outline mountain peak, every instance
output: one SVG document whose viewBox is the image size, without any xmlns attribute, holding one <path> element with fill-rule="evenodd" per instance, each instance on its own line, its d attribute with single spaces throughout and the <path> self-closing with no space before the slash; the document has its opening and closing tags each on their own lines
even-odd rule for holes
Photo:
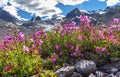
<svg viewBox="0 0 120 77">
<path fill-rule="evenodd" d="M 79 9 L 77 8 L 73 9 L 70 13 L 67 14 L 66 18 L 72 18 L 77 16 L 81 16 L 79 15 L 81 14 Z"/>
<path fill-rule="evenodd" d="M 73 11 L 79 11 L 79 9 L 78 8 L 74 8 Z"/>
<path fill-rule="evenodd" d="M 39 16 L 35 16 L 31 18 L 31 21 L 40 21 L 41 19 L 41 17 Z"/>
</svg>

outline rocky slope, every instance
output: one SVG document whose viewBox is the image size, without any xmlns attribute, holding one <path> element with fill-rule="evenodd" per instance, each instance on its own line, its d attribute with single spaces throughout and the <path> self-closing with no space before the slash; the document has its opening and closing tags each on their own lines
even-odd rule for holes
<svg viewBox="0 0 120 77">
<path fill-rule="evenodd" d="M 89 60 L 83 60 L 83 59 L 79 61 L 74 65 L 70 66 L 70 65 L 65 66 L 56 71 L 56 73 L 57 77 L 120 77 L 120 59 L 119 57 L 117 61 L 112 61 L 114 62 L 106 64 L 102 66 L 99 66 L 98 68 L 97 64 L 100 64 L 93 61 Z M 103 61 L 100 62 L 105 63 Z"/>
</svg>

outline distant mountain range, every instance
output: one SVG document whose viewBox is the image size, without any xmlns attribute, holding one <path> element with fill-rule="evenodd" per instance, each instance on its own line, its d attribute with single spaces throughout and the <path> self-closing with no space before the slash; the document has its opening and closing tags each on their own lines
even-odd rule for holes
<svg viewBox="0 0 120 77">
<path fill-rule="evenodd" d="M 113 7 L 107 7 L 107 8 L 103 10 L 91 11 L 80 10 L 77 8 L 73 9 L 70 13 L 67 14 L 65 18 L 67 20 L 64 22 L 69 22 L 74 21 L 79 24 L 80 23 L 79 18 L 80 15 L 86 15 L 93 21 L 94 25 L 107 24 L 114 18 L 116 18 L 120 19 L 120 6 L 117 5 Z"/>
<path fill-rule="evenodd" d="M 60 15 L 55 14 L 51 19 L 41 20 L 43 19 L 39 16 L 34 16 L 28 21 L 21 21 L 19 20 L 15 17 L 4 10 L 0 8 L 0 39 L 4 37 L 7 34 L 11 34 L 17 31 L 19 32 L 20 31 L 24 32 L 25 34 L 29 34 L 29 35 L 35 32 L 40 28 L 44 28 L 43 29 L 48 31 L 49 30 L 55 26 L 62 26 L 60 25 L 67 22 L 68 23 L 72 22 L 70 21 L 75 21 L 78 25 L 80 22 L 79 16 L 82 15 L 86 15 L 91 19 L 94 24 L 94 25 L 105 24 L 109 23 L 109 21 L 110 21 L 114 18 L 119 18 L 120 20 L 120 6 L 116 5 L 118 6 L 110 7 L 108 7 L 105 9 L 104 10 L 90 11 L 81 10 L 77 8 L 74 9 L 70 12 L 64 17 Z"/>
<path fill-rule="evenodd" d="M 0 25 L 1 23 L 12 22 L 14 24 L 19 23 L 24 25 L 28 25 L 28 24 L 32 26 L 35 24 L 35 25 L 43 23 L 41 24 L 48 24 L 55 25 L 57 22 L 57 24 L 61 22 L 68 22 L 68 23 L 72 21 L 74 21 L 78 24 L 80 23 L 79 18 L 79 16 L 85 14 L 83 15 L 87 15 L 92 21 L 93 19 L 94 24 L 105 24 L 112 20 L 114 18 L 120 18 L 120 6 L 117 5 L 113 7 L 108 7 L 104 10 L 90 11 L 81 10 L 77 8 L 74 9 L 65 16 L 67 17 L 63 17 L 56 15 L 52 15 L 54 16 L 50 19 L 44 20 L 42 20 L 40 16 L 33 16 L 30 21 L 20 21 L 12 15 L 7 12 L 4 10 L 0 9 Z"/>
</svg>

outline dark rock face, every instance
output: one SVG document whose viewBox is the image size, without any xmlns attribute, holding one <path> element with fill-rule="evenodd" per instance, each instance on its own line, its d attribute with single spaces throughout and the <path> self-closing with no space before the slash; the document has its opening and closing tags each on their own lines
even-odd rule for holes
<svg viewBox="0 0 120 77">
<path fill-rule="evenodd" d="M 66 18 L 71 19 L 77 16 L 80 16 L 82 14 L 78 8 L 73 9 L 70 13 L 69 12 L 66 16 Z"/>
<path fill-rule="evenodd" d="M 33 17 L 32 16 L 31 21 L 40 21 L 42 19 L 38 16 L 37 17 Z"/>
<path fill-rule="evenodd" d="M 109 10 L 106 9 L 107 12 L 99 18 L 99 21 L 103 23 L 108 23 L 108 22 L 112 20 L 110 19 L 116 18 L 120 18 L 120 6 L 116 6 L 116 7 L 109 8 Z"/>
<path fill-rule="evenodd" d="M 18 19 L 10 14 L 4 10 L 0 9 L 0 19 L 6 21 L 6 22 L 10 22 L 15 23 L 17 20 L 18 22 Z"/>
<path fill-rule="evenodd" d="M 88 15 L 88 16 L 90 15 L 85 12 L 80 11 L 78 8 L 73 9 L 70 13 L 69 13 L 66 15 L 65 20 L 64 22 L 68 22 L 68 23 L 73 21 L 76 22 L 77 26 L 80 22 L 79 16 L 82 15 Z"/>
</svg>

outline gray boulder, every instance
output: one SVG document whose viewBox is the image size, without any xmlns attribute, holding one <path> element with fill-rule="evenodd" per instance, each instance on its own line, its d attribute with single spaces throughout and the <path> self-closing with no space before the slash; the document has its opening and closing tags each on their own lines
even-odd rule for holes
<svg viewBox="0 0 120 77">
<path fill-rule="evenodd" d="M 117 72 L 116 75 L 118 77 L 120 77 L 120 72 Z"/>
<path fill-rule="evenodd" d="M 80 60 L 79 62 L 75 64 L 75 68 L 77 72 L 81 73 L 86 77 L 87 77 L 92 73 L 94 73 L 97 69 L 96 65 L 93 61 L 87 60 Z"/>
<path fill-rule="evenodd" d="M 100 71 L 96 71 L 95 73 L 97 77 L 103 77 L 107 76 L 107 73 L 102 72 Z"/>
<path fill-rule="evenodd" d="M 109 75 L 105 77 L 117 77 L 117 76 L 113 74 L 109 74 Z"/>
<path fill-rule="evenodd" d="M 98 77 L 92 73 L 87 77 Z"/>
<path fill-rule="evenodd" d="M 63 67 L 56 71 L 55 73 L 57 76 L 58 77 L 70 77 L 73 73 L 75 71 L 75 67 L 73 66 L 66 66 L 68 67 Z"/>
<path fill-rule="evenodd" d="M 112 68 L 111 71 L 111 73 L 115 73 L 119 71 L 118 70 L 117 68 Z"/>
<path fill-rule="evenodd" d="M 74 72 L 71 77 L 83 77 L 82 74 L 75 72 Z"/>
</svg>

